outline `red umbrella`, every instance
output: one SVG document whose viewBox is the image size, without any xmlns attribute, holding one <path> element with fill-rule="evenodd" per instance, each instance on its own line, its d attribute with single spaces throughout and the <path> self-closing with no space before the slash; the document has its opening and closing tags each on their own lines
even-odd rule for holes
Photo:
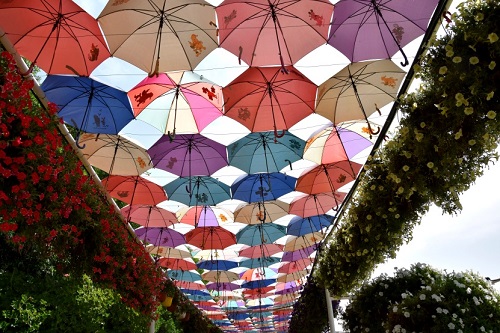
<svg viewBox="0 0 500 333">
<path fill-rule="evenodd" d="M 18 0 L 0 2 L 0 20 L 2 28 L 21 55 L 32 61 L 31 69 L 35 64 L 48 73 L 55 74 L 77 74 L 88 76 L 99 64 L 111 55 L 107 47 L 98 24 L 94 18 L 71 0 Z"/>
<path fill-rule="evenodd" d="M 269 286 L 260 288 L 252 289 L 247 289 L 242 293 L 248 298 L 251 296 L 256 296 L 263 295 L 272 291 L 275 288 L 272 286 Z"/>
<path fill-rule="evenodd" d="M 236 238 L 234 234 L 227 230 L 221 227 L 199 227 L 189 232 L 185 235 L 187 243 L 195 246 L 203 250 L 208 249 L 223 249 L 231 245 L 236 244 Z"/>
<path fill-rule="evenodd" d="M 251 66 L 282 65 L 292 65 L 315 48 L 325 43 L 333 10 L 333 4 L 327 0 L 256 0 L 252 1 L 224 0 L 216 9 L 218 20 L 219 36 L 221 46 L 234 54 Z"/>
<path fill-rule="evenodd" d="M 270 257 L 272 255 L 283 251 L 283 245 L 273 244 L 259 244 L 261 245 L 252 246 L 247 248 L 243 250 L 239 253 L 241 257 L 256 258 L 266 257 Z"/>
<path fill-rule="evenodd" d="M 111 175 L 102 180 L 103 185 L 113 198 L 118 199 L 131 205 L 139 204 L 148 205 L 156 205 L 161 202 L 167 200 L 167 195 L 162 187 L 148 180 L 139 176 L 121 176 Z"/>
<path fill-rule="evenodd" d="M 158 264 L 162 267 L 163 267 L 176 270 L 196 270 L 197 268 L 196 264 L 194 262 L 186 260 L 187 259 L 166 258 L 163 258 L 159 259 Z"/>
<path fill-rule="evenodd" d="M 206 286 L 204 284 L 195 282 L 191 282 L 185 281 L 175 280 L 174 283 L 177 287 L 182 288 L 194 290 L 205 290 L 206 288 Z M 214 306 L 216 305 L 215 302 L 211 302 L 210 305 L 210 306 Z M 199 303 L 204 303 L 202 302 L 196 302 Z M 207 303 L 209 302 L 204 302 Z"/>
<path fill-rule="evenodd" d="M 130 205 L 121 209 L 122 213 L 128 220 L 146 227 L 166 227 L 173 224 L 178 223 L 177 219 L 175 214 L 167 210 L 160 208 L 156 206 L 148 205 Z"/>
<path fill-rule="evenodd" d="M 336 209 L 343 201 L 347 193 L 335 191 L 333 192 L 314 194 L 298 198 L 293 200 L 290 204 L 289 210 L 289 214 L 297 215 L 305 218 L 308 217 L 324 214 L 331 209 Z"/>
<path fill-rule="evenodd" d="M 305 117 L 313 113 L 317 88 L 315 84 L 290 66 L 286 68 L 290 73 L 284 74 L 279 67 L 250 68 L 223 89 L 223 94 L 226 101 L 225 105 L 226 115 L 242 124 L 253 132 L 270 131 L 274 130 L 277 137 L 278 131 L 287 130 Z M 283 131 L 279 136 L 284 135 Z"/>
<path fill-rule="evenodd" d="M 340 162 L 320 165 L 299 177 L 296 186 L 296 191 L 299 191 L 310 194 L 314 194 L 334 192 L 344 185 L 355 179 L 362 166 L 361 164 L 345 160 Z"/>
</svg>

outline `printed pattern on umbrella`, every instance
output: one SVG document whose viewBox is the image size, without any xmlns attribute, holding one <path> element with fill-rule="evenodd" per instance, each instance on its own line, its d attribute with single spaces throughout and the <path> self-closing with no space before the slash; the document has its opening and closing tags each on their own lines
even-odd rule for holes
<svg viewBox="0 0 500 333">
<path fill-rule="evenodd" d="M 57 75 L 48 75 L 41 86 L 48 100 L 56 104 L 58 108 L 58 116 L 63 119 L 65 123 L 81 131 L 93 133 L 116 134 L 122 129 L 134 118 L 129 100 L 125 92 L 99 82 L 87 77 L 81 77 Z M 78 142 L 78 136 L 75 140 Z M 85 148 L 81 146 L 78 148 Z"/>
<path fill-rule="evenodd" d="M 222 89 L 225 100 L 225 115 L 239 122 L 253 132 L 275 131 L 275 137 L 279 138 L 291 127 L 314 111 L 317 86 L 307 78 L 292 67 L 287 67 L 288 74 L 284 74 L 279 67 L 251 67 Z"/>
<path fill-rule="evenodd" d="M 179 222 L 197 227 L 208 227 L 219 226 L 222 224 L 228 223 L 233 221 L 233 214 L 228 210 L 223 208 L 212 206 L 192 206 L 190 207 L 181 208 L 176 214 L 177 218 Z"/>
<path fill-rule="evenodd" d="M 275 137 L 274 132 L 263 132 L 251 133 L 239 140 L 231 144 L 227 147 L 229 164 L 242 170 L 250 174 L 261 172 L 276 172 L 281 171 L 284 167 L 293 165 L 292 163 L 302 158 L 305 145 L 304 141 L 287 131 L 282 137 Z"/>
<path fill-rule="evenodd" d="M 84 147 L 81 151 L 92 166 L 100 169 L 109 174 L 120 175 L 140 175 L 154 166 L 150 162 L 149 155 L 144 148 L 119 135 L 85 133 L 80 136 L 79 145 Z"/>
<path fill-rule="evenodd" d="M 134 230 L 135 233 L 139 239 L 147 243 L 157 246 L 171 247 L 175 247 L 181 245 L 186 244 L 186 240 L 184 236 L 180 233 L 176 231 L 169 228 L 147 227 L 140 227 Z"/>
<path fill-rule="evenodd" d="M 325 214 L 331 210 L 338 210 L 339 206 L 343 203 L 347 193 L 335 191 L 336 192 L 321 193 L 308 195 L 303 197 L 299 197 L 295 199 L 290 203 L 289 208 L 289 214 L 297 215 L 305 218 L 308 217 Z"/>
<path fill-rule="evenodd" d="M 162 187 L 140 176 L 125 176 L 111 175 L 101 180 L 104 187 L 110 194 L 114 198 L 129 204 L 130 205 L 156 205 L 168 199 L 167 196 Z"/>
<path fill-rule="evenodd" d="M 335 13 L 332 20 L 328 43 L 344 54 L 353 62 L 376 59 L 387 59 L 392 57 L 397 51 L 401 51 L 405 61 L 401 64 L 405 66 L 409 64 L 408 58 L 402 48 L 410 42 L 425 33 L 431 16 L 439 0 L 414 1 L 410 0 L 340 0 L 335 5 Z"/>
<path fill-rule="evenodd" d="M 284 226 L 279 225 L 272 223 L 267 223 L 265 224 L 251 225 L 247 225 L 236 234 L 236 238 L 239 243 L 247 245 L 252 246 L 263 244 L 269 244 L 286 235 L 286 230 Z"/>
<path fill-rule="evenodd" d="M 271 201 L 258 202 L 249 204 L 245 204 L 237 208 L 234 213 L 234 221 L 246 224 L 259 224 L 263 222 L 268 223 L 273 222 L 284 216 L 288 214 L 289 205 L 283 202 L 276 200 Z"/>
<path fill-rule="evenodd" d="M 164 187 L 170 199 L 190 206 L 207 205 L 216 205 L 221 202 L 226 200 L 231 199 L 230 191 L 230 187 L 214 178 L 206 176 L 195 176 L 193 177 L 181 177 L 166 185 Z"/>
<path fill-rule="evenodd" d="M 221 227 L 200 227 L 190 231 L 185 235 L 187 243 L 195 246 L 202 250 L 211 249 L 223 249 L 231 245 L 236 244 L 236 239 L 234 234 L 227 230 Z"/>
<path fill-rule="evenodd" d="M 305 147 L 303 157 L 304 159 L 312 161 L 318 164 L 325 164 L 338 162 L 344 160 L 350 160 L 359 153 L 368 147 L 372 146 L 372 142 L 361 135 L 357 133 L 341 127 L 333 126 L 323 130 L 308 140 Z"/>
<path fill-rule="evenodd" d="M 250 2 L 244 2 L 236 0 L 225 0 L 216 8 L 220 40 L 220 46 L 230 51 L 251 66 L 292 65 L 312 50 L 326 42 L 330 20 L 332 16 L 333 6 L 329 1 L 323 0 L 314 1 L 284 0 L 257 0 Z"/>
<path fill-rule="evenodd" d="M 178 223 L 177 219 L 175 214 L 169 211 L 156 206 L 150 205 L 129 205 L 121 209 L 121 213 L 127 220 L 141 225 L 147 227 L 167 227 L 174 224 Z"/>
<path fill-rule="evenodd" d="M 215 26 L 215 10 L 213 6 L 202 0 L 136 0 L 134 1 L 110 1 L 99 15 L 98 20 L 105 35 L 112 55 L 122 59 L 146 71 L 150 76 L 157 75 L 162 72 L 182 70 L 192 70 L 213 50 L 218 46 Z"/>
<path fill-rule="evenodd" d="M 374 135 L 379 132 L 372 128 L 367 118 L 375 112 L 381 113 L 380 108 L 395 100 L 399 88 L 406 74 L 407 73 L 390 60 L 377 60 L 350 64 L 318 87 L 318 98 L 315 112 L 330 120 L 335 125 L 352 120 L 366 120 L 370 133 Z"/>
<path fill-rule="evenodd" d="M 281 173 L 259 173 L 257 174 L 251 174 L 238 181 L 231 186 L 232 198 L 251 203 L 275 200 L 284 195 L 294 191 L 297 178 L 287 176 Z"/>
<path fill-rule="evenodd" d="M 320 165 L 300 176 L 297 181 L 296 190 L 299 191 L 310 194 L 317 194 L 322 193 L 335 192 L 344 185 L 354 180 L 363 166 L 361 164 L 349 161 L 342 161 L 335 163 Z"/>
<path fill-rule="evenodd" d="M 181 177 L 202 176 L 209 176 L 228 164 L 226 148 L 225 146 L 203 136 L 199 134 L 185 134 L 181 135 L 176 135 L 173 139 L 166 135 L 161 138 L 151 147 L 147 150 L 155 167 L 164 170 Z"/>
<path fill-rule="evenodd" d="M 88 76 L 101 63 L 110 56 L 106 43 L 96 20 L 73 1 L 59 0 L 42 0 L 36 1 L 26 0 L 0 1 L 0 20 L 2 28 L 21 55 L 32 62 L 29 73 L 35 65 L 50 74 L 73 74 Z"/>
<path fill-rule="evenodd" d="M 223 100 L 221 87 L 203 78 L 193 72 L 172 72 L 168 74 L 162 72 L 157 76 L 147 77 L 127 93 L 132 103 L 133 112 L 137 119 L 153 126 L 173 139 L 177 133 L 199 133 L 209 124 L 222 115 L 222 106 Z"/>
</svg>

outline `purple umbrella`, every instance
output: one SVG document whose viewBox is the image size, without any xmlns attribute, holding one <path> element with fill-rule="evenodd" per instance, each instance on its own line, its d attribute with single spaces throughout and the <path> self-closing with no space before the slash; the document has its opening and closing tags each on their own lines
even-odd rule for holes
<svg viewBox="0 0 500 333">
<path fill-rule="evenodd" d="M 240 289 L 241 287 L 242 286 L 233 283 L 225 282 L 211 282 L 213 283 L 208 283 L 206 286 L 208 290 L 216 290 L 221 291 L 225 290 L 228 291 L 232 291 L 236 289 Z"/>
<path fill-rule="evenodd" d="M 310 256 L 313 252 L 317 250 L 319 244 L 314 244 L 314 245 L 294 251 L 284 252 L 283 256 L 282 257 L 282 261 L 295 261 L 297 260 L 306 258 Z"/>
<path fill-rule="evenodd" d="M 279 283 L 276 285 L 276 289 L 275 294 L 277 294 L 281 295 L 290 293 L 298 291 L 303 287 L 299 285 L 294 281 L 290 281 L 290 282 L 283 283 Z"/>
<path fill-rule="evenodd" d="M 405 58 L 404 66 L 408 65 L 408 60 L 401 48 L 425 32 L 431 16 L 439 0 L 423 0 L 419 1 L 409 0 L 341 0 L 336 3 L 328 43 L 340 51 L 353 62 L 375 59 L 387 59 L 393 56 L 399 49 Z"/>
<path fill-rule="evenodd" d="M 140 227 L 134 230 L 139 239 L 145 242 L 158 246 L 162 246 L 175 247 L 179 245 L 186 244 L 186 241 L 183 234 L 169 228 L 163 227 Z"/>
<path fill-rule="evenodd" d="M 166 134 L 150 148 L 148 152 L 155 167 L 175 174 L 181 177 L 202 176 L 209 176 L 223 167 L 228 165 L 226 148 L 225 146 L 203 136 L 199 134 L 186 134 L 182 135 L 177 135 L 172 139 Z"/>
</svg>

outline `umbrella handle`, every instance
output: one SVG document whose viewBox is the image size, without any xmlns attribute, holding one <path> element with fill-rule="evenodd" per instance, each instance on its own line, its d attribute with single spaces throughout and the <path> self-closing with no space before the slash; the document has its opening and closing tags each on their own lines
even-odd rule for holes
<svg viewBox="0 0 500 333">
<path fill-rule="evenodd" d="M 288 159 L 285 159 L 286 162 L 288 162 L 290 169 L 293 170 L 292 166 L 292 162 Z"/>
<path fill-rule="evenodd" d="M 264 211 L 262 215 L 261 214 L 258 214 L 258 220 L 261 222 L 265 222 L 265 221 L 267 217 L 267 213 L 265 209 L 264 210 Z M 261 217 L 262 216 L 262 219 Z"/>
<path fill-rule="evenodd" d="M 30 75 L 32 72 L 34 68 L 35 64 L 35 62 L 32 62 L 28 69 L 26 70 L 28 71 L 23 72 L 18 68 L 17 70 L 20 75 L 24 77 Z"/>
<path fill-rule="evenodd" d="M 75 138 L 75 145 L 80 149 L 84 149 L 86 146 L 86 144 L 80 145 L 78 141 L 79 141 L 81 133 L 79 130 Z"/>
<path fill-rule="evenodd" d="M 175 131 L 175 127 L 174 130 L 172 132 L 168 131 L 167 134 L 169 138 L 171 144 L 175 138 L 176 134 Z"/>
<path fill-rule="evenodd" d="M 400 50 L 404 58 L 404 62 L 399 63 L 404 67 L 408 65 L 409 63 L 408 59 L 405 53 L 401 48 L 400 46 Z"/>
<path fill-rule="evenodd" d="M 275 142 L 277 138 L 280 138 L 284 136 L 286 132 L 286 130 L 282 130 L 281 133 L 278 134 L 278 132 L 276 127 L 274 127 L 274 130 Z"/>
</svg>

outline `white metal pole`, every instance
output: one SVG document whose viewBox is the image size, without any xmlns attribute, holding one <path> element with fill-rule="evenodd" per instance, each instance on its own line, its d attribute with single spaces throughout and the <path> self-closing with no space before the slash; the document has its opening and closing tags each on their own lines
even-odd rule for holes
<svg viewBox="0 0 500 333">
<path fill-rule="evenodd" d="M 154 333 L 155 331 L 155 320 L 152 320 L 150 324 L 149 331 L 149 333 Z"/>
<path fill-rule="evenodd" d="M 330 328 L 330 332 L 333 333 L 335 332 L 335 327 L 333 311 L 332 300 L 328 289 L 325 288 L 326 301 L 327 305 L 328 316 L 329 320 Z"/>
</svg>

